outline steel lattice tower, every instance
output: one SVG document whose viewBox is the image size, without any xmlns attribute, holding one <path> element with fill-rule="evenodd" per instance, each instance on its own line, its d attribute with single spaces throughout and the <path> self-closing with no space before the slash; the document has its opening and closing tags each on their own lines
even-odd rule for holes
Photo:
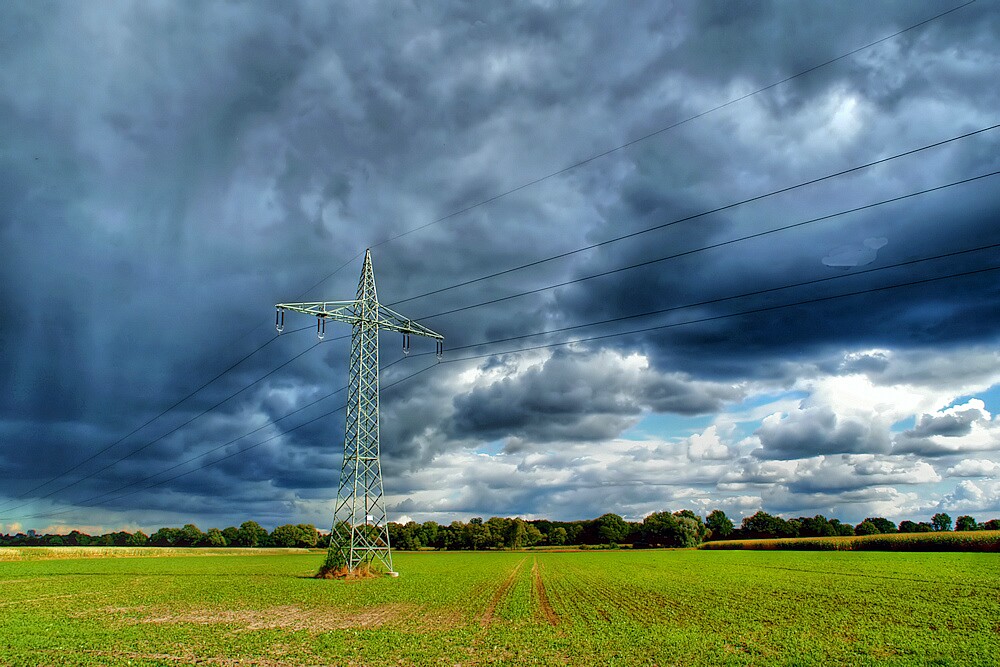
<svg viewBox="0 0 1000 667">
<path fill-rule="evenodd" d="M 320 339 L 324 338 L 326 319 L 350 323 L 352 328 L 344 455 L 329 550 L 331 556 L 337 556 L 352 571 L 362 564 L 378 561 L 393 575 L 380 460 L 379 427 L 379 361 L 378 334 L 381 329 L 403 333 L 403 353 L 409 353 L 409 337 L 414 334 L 436 339 L 438 359 L 443 351 L 443 336 L 399 314 L 378 302 L 371 255 L 367 250 L 355 300 L 276 304 L 276 329 L 283 330 L 285 309 L 317 316 L 317 333 Z"/>
</svg>

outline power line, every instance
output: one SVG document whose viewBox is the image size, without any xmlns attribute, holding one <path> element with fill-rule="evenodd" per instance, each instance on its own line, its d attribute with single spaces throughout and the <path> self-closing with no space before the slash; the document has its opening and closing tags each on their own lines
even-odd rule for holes
<svg viewBox="0 0 1000 667">
<path fill-rule="evenodd" d="M 488 198 L 430 222 L 397 235 L 376 244 L 376 246 L 381 245 L 401 237 L 463 213 L 477 207 L 491 202 L 528 187 L 596 160 L 658 135 L 676 127 L 750 97 L 816 70 L 848 57 L 866 49 L 942 17 L 953 12 L 972 4 L 976 0 L 971 0 L 963 4 L 940 13 L 923 21 L 919 22 L 897 32 L 870 43 L 817 65 L 801 71 L 795 74 L 739 97 L 730 100 L 726 102 L 660 129 L 629 141 L 613 148 L 594 155 L 565 167 L 539 178 L 533 180 L 511 189 Z M 78 469 L 83 465 L 104 453 L 147 426 L 178 406 L 196 393 L 224 375 L 254 354 L 275 340 L 276 337 L 273 337 L 241 359 L 183 398 L 173 404 L 155 416 L 114 443 L 102 449 L 51 479 L 23 493 L 19 498 L 22 498 L 36 490 Z M 493 277 L 538 264 L 544 261 L 550 261 L 554 259 L 595 247 L 643 233 L 664 227 L 665 225 L 660 226 L 607 241 L 584 248 L 533 263 L 480 278 L 457 285 L 414 297 L 395 302 L 393 305 L 450 289 Z M 633 268 L 658 261 L 663 261 L 670 258 L 662 258 L 653 261 L 621 268 L 611 271 L 606 272 L 551 286 L 530 292 L 522 293 L 522 295 L 536 292 L 596 277 Z M 324 282 L 356 259 L 361 254 L 359 253 L 340 266 L 332 272 L 311 286 L 299 296 L 303 296 Z M 892 159 L 947 142 L 939 142 L 939 143 L 886 159 L 878 161 L 836 174 L 834 175 L 840 175 L 851 171 L 869 166 Z M 814 179 L 814 180 L 761 196 L 761 197 L 768 196 L 786 191 L 795 187 L 799 187 L 824 179 Z M 706 215 L 710 213 L 719 211 L 729 207 L 755 200 L 751 199 L 714 210 L 698 215 Z M 485 305 L 515 297 L 521 295 L 512 295 L 512 296 L 477 305 Z M 442 313 L 429 317 L 434 317 L 478 306 L 470 306 L 468 307 L 454 310 L 447 313 Z M 986 130 L 980 130 L 957 138 L 962 138 Z M 153 443 L 148 443 L 136 451 L 140 451 Z M 861 210 L 868 207 L 861 207 L 851 211 Z M 161 437 L 165 437 L 178 429 L 176 429 Z M 674 224 L 681 221 L 675 221 L 667 224 Z M 779 230 L 773 230 L 765 233 L 772 233 Z M 717 247 L 724 244 L 718 244 L 710 247 Z M 895 199 L 886 201 L 897 201 L 901 198 Z M 835 176 L 831 175 L 823 178 L 829 178 Z M 739 240 L 746 240 L 750 236 Z M 791 227 L 789 226 L 781 229 L 787 229 Z M 737 242 L 734 240 L 727 243 Z M 183 426 L 191 422 L 186 422 Z M 885 202 L 880 202 L 878 205 Z M 754 235 L 757 236 L 764 234 Z"/>
<path fill-rule="evenodd" d="M 686 256 L 791 229 L 896 202 L 921 195 L 995 176 L 1000 174 L 1000 170 L 987 173 L 872 203 L 780 227 L 693 249 L 632 264 L 518 293 L 456 308 L 431 315 L 422 316 L 416 319 L 426 320 L 468 310 L 554 289 L 573 284 Z"/>
<path fill-rule="evenodd" d="M 497 200 L 513 193 L 531 186 L 589 163 L 629 147 L 696 119 L 753 96 L 782 84 L 843 59 L 916 28 L 931 22 L 972 4 L 975 0 L 970 1 L 929 18 L 882 38 L 822 63 L 814 66 L 778 81 L 758 89 L 750 93 L 730 100 L 724 103 L 657 130 L 636 138 L 620 145 L 589 157 L 541 177 L 525 183 L 516 187 L 488 198 L 425 224 L 406 231 L 375 244 L 375 246 L 379 246 L 394 240 L 456 216 L 478 207 Z M 22 494 L 18 498 L 20 499 L 41 488 L 77 470 L 87 463 L 103 454 L 174 409 L 197 393 L 229 372 L 275 340 L 276 337 L 273 337 L 245 356 L 184 397 L 162 411 L 158 414 L 118 440 L 79 462 L 61 473 L 45 482 L 30 489 Z M 65 486 L 41 497 L 47 497 L 59 491 L 74 485 L 99 473 L 135 454 L 165 437 L 175 432 L 201 416 L 214 409 L 226 401 L 264 379 L 274 371 L 271 372 L 217 404 L 197 416 L 165 434 L 153 441 L 144 445 L 130 454 L 109 465 L 86 476 L 69 485 Z M 457 285 L 399 301 L 396 304 L 433 294 L 483 280 L 545 262 L 596 247 L 625 238 L 656 229 L 661 228 L 668 225 L 662 225 L 658 227 L 604 242 L 592 246 L 542 260 L 533 263 L 480 278 Z M 345 267 L 359 257 L 361 253 L 359 253 L 304 291 L 302 295 L 306 294 L 320 285 Z M 654 261 L 622 268 L 583 278 L 578 279 L 570 282 L 577 282 L 595 277 L 633 268 L 657 261 L 663 261 L 670 258 L 662 258 Z M 726 243 L 733 243 L 740 240 L 778 231 L 792 227 L 792 225 L 778 230 L 773 230 L 741 239 L 735 239 Z M 890 159 L 911 153 L 905 153 L 896 156 L 855 168 L 858 169 L 873 165 Z M 704 213 L 698 215 L 706 215 L 709 213 L 715 212 L 740 204 L 738 203 Z M 998 127 L 994 126 L 989 128 L 955 138 L 960 138 Z M 904 197 L 894 199 L 868 206 L 874 206 L 904 198 Z M 550 289 L 570 283 L 562 283 L 560 284 L 541 289 Z M 792 187 L 800 187 L 821 179 L 815 180 Z M 770 196 L 787 190 L 787 189 L 761 196 Z M 299 357 L 295 357 L 279 367 L 275 371 L 292 361 Z M 906 196 L 915 196 L 929 191 L 924 191 L 920 193 L 916 193 Z M 243 336 L 244 337 L 261 326 L 259 325 Z M 993 175 L 998 172 L 996 172 L 976 178 L 982 178 L 986 176 Z M 852 212 L 858 210 L 869 207 L 862 207 L 848 212 Z M 839 175 L 854 170 L 848 170 L 835 175 Z M 916 150 L 922 150 L 934 146 L 933 145 Z M 798 223 L 799 225 L 817 221 L 813 220 L 805 223 Z M 500 300 L 504 300 L 518 295 L 514 295 Z M 752 199 L 740 203 L 746 203 L 754 200 Z M 432 317 L 439 316 L 447 313 L 441 313 Z M 715 245 L 709 247 L 717 247 L 724 244 Z M 537 292 L 542 290 L 535 290 L 527 293 Z M 950 184 L 942 187 L 948 187 L 955 184 Z M 835 215 L 841 215 L 847 212 L 843 212 Z M 825 216 L 823 219 L 834 216 Z M 666 224 L 674 224 L 679 221 Z M 498 300 L 496 300 L 486 303 L 492 303 Z M 468 308 L 457 309 L 463 310 Z M 23 507 L 23 505 L 17 507 Z"/>
<path fill-rule="evenodd" d="M 21 499 L 39 489 L 69 474 L 95 458 L 108 451 L 162 417 L 211 384 L 275 341 L 278 337 L 274 336 L 247 354 L 182 398 L 160 412 L 156 415 L 117 440 L 46 481 L 22 493 L 16 499 Z"/>
<path fill-rule="evenodd" d="M 532 186 L 607 156 L 741 101 L 849 57 L 867 49 L 934 21 L 974 3 L 976 0 L 970 0 L 963 4 L 952 8 L 886 36 L 819 64 L 813 66 L 775 82 L 696 114 L 569 165 L 460 209 L 424 224 L 390 237 L 372 246 L 377 247 L 444 221 Z"/>
<path fill-rule="evenodd" d="M 495 352 L 442 361 L 441 363 L 461 361 L 569 345 L 667 329 L 683 326 L 720 320 L 728 318 L 761 313 L 799 306 L 908 287 L 975 275 L 1000 270 L 1000 266 L 988 267 L 930 278 L 911 281 L 839 294 L 807 299 L 791 303 L 761 307 L 737 312 L 694 319 L 620 332 L 539 345 L 502 352 Z M 847 274 L 840 277 L 849 277 L 856 274 Z M 492 342 L 478 344 L 484 347 Z"/>
<path fill-rule="evenodd" d="M 816 222 L 894 202 L 1000 174 L 999 170 L 993 172 L 965 179 L 862 206 L 765 231 L 670 255 L 602 272 L 512 295 L 482 302 L 419 318 L 425 320 L 504 301 L 612 274 L 708 250 L 802 226 Z M 63 486 L 41 497 L 46 498 L 90 478 L 154 444 L 194 421 L 265 378 L 305 353 L 304 352 L 236 392 L 165 434 L 100 469 L 69 484 Z M 574 326 L 561 329 L 523 335 L 505 340 L 514 340 L 579 328 L 657 314 L 693 306 L 689 304 L 620 318 L 615 318 L 601 322 Z M 822 282 L 843 276 L 823 278 L 793 285 L 751 292 L 741 295 L 726 297 L 693 305 L 703 305 L 772 291 Z M 912 260 L 897 264 L 854 273 L 853 276 L 915 263 L 923 260 Z M 944 254 L 929 259 L 935 259 L 982 249 L 976 249 Z M 111 447 L 108 447 L 87 459 L 88 462 Z M 30 503 L 25 503 L 4 511 L 12 511 L 25 506 Z M 87 461 L 83 461 L 73 468 L 78 468 Z M 347 337 L 341 336 L 330 340 L 339 340 Z M 471 346 L 464 346 L 456 349 L 464 349 Z M 295 331 L 300 331 L 310 327 L 304 327 Z M 228 369 L 215 378 L 216 379 L 229 370 Z M 40 488 L 49 482 L 35 487 Z M 266 345 L 275 340 L 271 338 Z M 21 498 L 27 495 L 30 491 L 22 495 Z"/>
<path fill-rule="evenodd" d="M 448 219 L 604 157 L 711 113 L 843 59 L 972 4 L 975 0 L 970 1 L 912 25 L 904 29 L 749 93 L 600 153 L 498 194 L 375 244 L 375 247 Z M 581 252 L 684 221 L 721 211 L 733 207 L 867 167 L 992 129 L 997 125 L 951 139 L 820 178 L 675 221 L 568 252 L 408 298 L 389 304 L 395 305 L 502 275 Z M 273 337 L 253 351 L 199 387 L 123 437 L 56 476 L 21 494 L 20 499 L 78 469 L 83 465 L 111 449 L 169 412 L 275 340 Z M 342 264 L 301 293 L 296 298 L 303 297 L 361 256 L 363 250 Z M 239 341 L 259 329 L 262 324 L 258 324 L 242 336 Z"/>
<path fill-rule="evenodd" d="M 105 466 L 94 471 L 67 484 L 61 486 L 31 501 L 3 510 L 7 512 L 11 512 L 26 506 L 37 500 L 44 499 L 72 487 L 105 471 L 157 443 L 217 408 L 301 357 L 321 343 L 317 342 L 265 374 L 203 411 L 167 432 L 120 457 Z"/>
<path fill-rule="evenodd" d="M 171 471 L 205 457 L 260 431 L 321 402 L 347 389 L 345 385 L 268 423 L 200 454 L 153 474 L 121 486 L 116 489 L 82 500 L 78 504 L 94 502 L 96 504 L 102 504 L 99 499 L 143 482 L 152 480 L 167 472 Z M 334 409 L 248 447 L 229 454 L 207 464 L 156 482 L 141 489 L 136 489 L 111 500 L 116 501 L 144 490 L 147 490 L 211 466 L 265 444 L 344 409 L 347 404 L 342 404 Z M 23 518 L 39 518 L 59 515 L 74 512 L 75 508 L 56 512 L 28 515 Z M 387 389 L 427 370 L 433 366 L 429 367 L 387 385 L 382 389 Z M 385 370 L 405 359 L 400 358 L 381 369 Z"/>
<path fill-rule="evenodd" d="M 302 298 L 314 289 L 353 262 L 365 253 L 361 251 L 350 259 L 345 262 L 310 287 L 298 294 L 294 299 L 297 300 Z M 260 322 L 238 338 L 235 342 L 239 342 L 259 329 L 264 323 Z"/>
<path fill-rule="evenodd" d="M 387 304 L 393 306 L 515 272 L 574 255 L 692 220 L 792 191 L 810 185 L 876 166 L 894 160 L 1000 128 L 1000 123 L 986 127 L 877 160 L 778 189 L 663 223 L 557 254 L 514 267 L 413 296 Z"/>
<path fill-rule="evenodd" d="M 448 214 L 430 222 L 406 231 L 371 246 L 376 247 L 505 197 L 513 193 L 572 170 L 668 131 L 696 119 L 736 103 L 850 56 L 943 17 L 976 2 L 972 0 L 940 13 L 887 36 L 746 94 L 597 154 Z M 118 440 L 47 481 L 23 493 L 21 498 L 72 472 L 115 446 L 166 414 L 275 340 L 273 337 L 192 392 L 185 396 Z M 632 236 L 628 235 L 572 251 L 448 287 L 398 301 L 388 305 L 395 305 L 477 282 L 587 250 Z M 362 255 L 363 250 L 299 294 L 296 298 L 301 298 L 323 283 Z M 912 153 L 908 152 L 855 168 L 859 169 Z M 263 325 L 258 324 L 240 338 L 241 340 L 258 329 Z M 703 213 L 698 216 L 725 210 L 727 206 Z M 760 197 L 770 196 L 788 190 L 784 189 Z M 751 199 L 728 206 L 734 206 L 755 200 Z M 813 180 L 788 189 L 817 182 Z M 642 232 L 663 228 L 663 225 Z M 918 150 L 934 147 L 939 143 Z"/>
<path fill-rule="evenodd" d="M 1000 270 L 1000 265 L 954 273 L 936 277 L 919 279 L 832 295 L 804 299 L 789 303 L 757 307 L 736 312 L 704 317 L 625 331 L 542 344 L 498 352 L 491 352 L 444 360 L 440 364 L 456 363 L 495 356 L 532 351 L 614 338 L 767 312 L 800 306 L 950 280 Z M 115 498 L 112 501 L 155 487 L 193 473 L 256 448 L 312 423 L 334 414 L 346 406 L 342 405 L 306 422 L 201 466 Z M 213 449 L 141 480 L 122 486 L 119 490 L 154 478 L 164 473 L 208 455 L 264 428 L 260 427 Z M 916 263 L 994 247 L 990 245 L 968 250 L 901 263 L 897 266 Z M 438 365 L 433 364 L 382 387 L 387 390 Z M 267 426 L 309 407 L 343 390 L 343 387 L 271 422 Z M 507 342 L 512 339 L 501 339 L 464 346 L 455 350 L 487 346 Z M 57 512 L 28 515 L 20 518 L 39 518 L 68 513 L 76 510 L 71 509 Z M 852 278 L 860 273 L 829 277 L 829 280 Z M 116 490 L 79 502 L 91 502 Z M 599 322 L 581 326 L 591 326 L 604 323 Z M 690 304 L 682 307 L 692 307 L 702 304 Z M 892 266 L 866 271 L 884 270 Z M 424 354 L 416 354 L 409 358 L 416 358 Z M 536 334 L 555 333 L 555 330 Z M 789 285 L 784 288 L 794 287 L 799 285 Z M 783 288 L 772 288 L 769 292 Z M 312 350 L 318 343 L 306 350 Z"/>
<path fill-rule="evenodd" d="M 596 326 L 659 315 L 679 310 L 698 307 L 790 289 L 814 285 L 835 280 L 855 277 L 902 267 L 991 249 L 1000 248 L 1000 242 L 923 258 L 910 260 L 842 275 L 828 276 L 776 287 L 757 290 L 685 304 L 591 322 L 493 340 L 485 343 L 477 343 L 451 347 L 451 352 L 478 347 L 486 344 L 490 345 Z M 430 353 L 419 353 L 413 356 L 425 356 Z"/>
<path fill-rule="evenodd" d="M 587 280 L 640 267 L 667 260 L 696 253 L 750 239 L 755 238 L 847 214 L 894 202 L 961 184 L 967 183 L 1000 174 L 1000 170 L 990 173 L 968 178 L 916 192 L 907 194 L 839 212 L 761 232 L 674 254 L 623 267 L 618 268 L 540 288 L 478 303 L 419 318 L 424 320 L 499 302 Z M 192 422 L 196 419 L 219 406 L 231 398 L 264 379 L 267 374 L 250 385 L 246 386 L 210 408 L 167 433 L 102 468 L 70 484 L 61 487 L 43 496 L 45 498 L 87 479 L 115 465 L 125 459 L 154 444 Z M 748 296 L 791 287 L 817 283 L 826 281 L 836 277 L 827 277 L 794 285 L 755 291 L 742 295 L 714 300 L 698 305 L 705 305 L 723 300 L 729 300 L 743 296 Z M 691 306 L 687 305 L 654 311 L 647 313 L 608 320 L 604 322 L 584 325 L 575 325 L 562 330 L 567 330 L 638 317 L 656 314 Z M 888 268 L 892 268 L 927 260 L 911 260 L 911 261 L 889 266 L 858 272 L 850 275 L 859 275 Z M 527 338 L 546 333 L 553 333 L 561 330 L 552 331 L 529 334 L 512 338 L 517 339 Z M 948 253 L 928 259 L 936 259 L 961 253 Z M 10 511 L 23 507 L 29 503 L 25 503 L 6 511 Z M 342 336 L 330 340 L 338 340 L 347 337 Z M 280 366 L 270 373 L 272 373 L 284 366 Z M 304 327 L 296 331 L 300 331 L 310 327 Z M 40 488 L 43 484 L 35 488 Z M 977 250 L 982 248 L 972 249 Z"/>
</svg>

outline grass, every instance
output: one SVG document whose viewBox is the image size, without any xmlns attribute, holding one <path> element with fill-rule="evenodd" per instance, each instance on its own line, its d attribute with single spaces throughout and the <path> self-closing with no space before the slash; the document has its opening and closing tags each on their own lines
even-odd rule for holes
<svg viewBox="0 0 1000 667">
<path fill-rule="evenodd" d="M 720 541 L 704 543 L 700 548 L 711 550 L 813 550 L 826 551 L 830 550 L 847 551 L 937 551 L 960 552 L 1000 552 L 1000 531 L 965 531 L 959 532 L 904 533 L 882 534 L 862 536 L 797 538 L 739 540 Z"/>
<path fill-rule="evenodd" d="M 527 664 L 544 665 L 828 665 L 994 665 L 1000 652 L 1000 573 L 994 553 L 929 553 L 663 550 L 579 552 L 396 553 L 393 561 L 401 576 L 348 582 L 313 579 L 323 553 L 236 553 L 197 550 L 169 551 L 158 557 L 94 557 L 90 551 L 73 558 L 48 559 L 23 548 L 22 558 L 0 563 L 0 665 L 366 665 L 370 664 L 443 665 Z"/>
<path fill-rule="evenodd" d="M 271 554 L 302 554 L 302 549 L 271 548 L 267 549 L 220 548 L 178 548 L 80 546 L 76 547 L 0 547 L 0 562 L 9 561 L 68 559 L 91 558 L 122 558 L 204 556 L 258 555 Z"/>
</svg>

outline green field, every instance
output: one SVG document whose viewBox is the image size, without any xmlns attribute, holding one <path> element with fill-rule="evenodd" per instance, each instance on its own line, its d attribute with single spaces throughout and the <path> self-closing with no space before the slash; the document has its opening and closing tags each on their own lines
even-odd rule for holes
<svg viewBox="0 0 1000 667">
<path fill-rule="evenodd" d="M 995 553 L 940 553 L 711 551 L 495 552 L 398 553 L 394 558 L 400 578 L 347 582 L 310 579 L 324 558 L 321 553 L 160 552 L 157 557 L 101 558 L 114 550 L 91 550 L 52 560 L 27 549 L 0 555 L 0 665 L 154 665 L 543 664 L 600 665 L 833 664 L 996 665 L 1000 650 L 1000 564 Z"/>
</svg>

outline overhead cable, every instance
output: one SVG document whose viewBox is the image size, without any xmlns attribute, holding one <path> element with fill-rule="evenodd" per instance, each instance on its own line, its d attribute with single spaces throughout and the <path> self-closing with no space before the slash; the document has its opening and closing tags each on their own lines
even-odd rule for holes
<svg viewBox="0 0 1000 667">
<path fill-rule="evenodd" d="M 952 187 L 1000 175 L 1000 170 L 979 175 L 853 208 L 768 230 L 689 250 L 636 263 L 517 293 L 480 302 L 416 318 L 422 320 L 426 320 L 473 309 L 590 280 L 686 256 L 799 227 L 896 202 Z"/>
<path fill-rule="evenodd" d="M 833 58 L 803 70 L 755 90 L 673 123 L 591 156 L 455 211 L 424 224 L 392 236 L 372 246 L 376 247 L 421 230 L 507 196 L 615 153 L 697 119 L 749 98 L 820 69 L 939 19 L 974 3 L 975 0 L 969 1 Z"/>
<path fill-rule="evenodd" d="M 767 192 L 724 205 L 672 220 L 639 230 L 543 258 L 517 266 L 409 297 L 387 304 L 391 307 L 411 301 L 526 269 L 655 231 L 758 201 L 814 184 L 866 169 L 881 164 L 1000 128 L 1000 124 L 995 124 L 863 164 Z"/>
<path fill-rule="evenodd" d="M 918 279 L 831 295 L 809 298 L 787 303 L 756 307 L 735 312 L 697 318 L 625 331 L 560 341 L 501 351 L 493 351 L 440 361 L 384 386 L 383 389 L 388 389 L 437 366 L 498 356 L 572 345 L 633 335 L 785 309 L 795 307 L 928 284 L 988 273 L 1000 270 L 999 265 L 938 276 Z M 342 410 L 346 406 L 342 405 L 264 440 L 230 453 L 225 456 L 195 468 L 110 500 L 97 503 L 105 504 L 193 473 L 244 453 Z M 165 470 L 145 478 L 144 481 L 203 457 L 262 429 L 257 429 Z M 24 519 L 45 517 L 74 512 L 76 508 L 56 512 L 27 515 L 19 518 Z M 503 339 L 464 346 L 464 348 L 483 347 L 507 341 Z M 310 406 L 344 389 L 342 388 L 309 404 Z M 845 274 L 830 279 L 841 279 L 851 277 L 856 274 Z M 940 258 L 936 256 L 917 261 L 927 261 Z M 416 358 L 424 354 L 416 354 L 409 358 Z M 122 488 L 141 482 L 133 482 Z M 285 416 L 301 411 L 297 410 Z"/>
</svg>

